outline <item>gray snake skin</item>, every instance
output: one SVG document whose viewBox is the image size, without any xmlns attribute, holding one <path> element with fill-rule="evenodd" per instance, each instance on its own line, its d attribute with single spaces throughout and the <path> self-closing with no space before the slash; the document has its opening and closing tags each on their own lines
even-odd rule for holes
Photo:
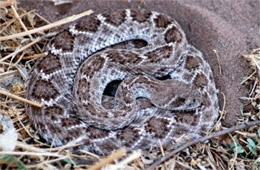
<svg viewBox="0 0 260 170">
<path fill-rule="evenodd" d="M 153 147 L 158 147 L 158 140 L 160 140 L 165 149 L 178 146 L 190 140 L 198 138 L 205 132 L 211 128 L 218 117 L 218 103 L 217 92 L 210 66 L 203 58 L 202 53 L 189 44 L 186 39 L 185 34 L 177 22 L 166 15 L 159 13 L 142 9 L 127 9 L 90 16 L 72 25 L 55 36 L 47 48 L 48 56 L 38 59 L 34 66 L 26 83 L 26 98 L 42 104 L 43 108 L 38 108 L 31 105 L 26 105 L 27 114 L 40 135 L 51 144 L 58 146 L 70 143 L 79 143 L 81 149 L 101 155 L 106 155 L 120 147 L 125 147 L 129 150 L 138 149 L 147 149 Z M 143 40 L 148 44 L 138 48 L 131 44 L 125 49 L 110 47 L 124 42 L 137 39 Z M 114 81 L 120 82 L 114 95 L 106 95 L 104 92 L 109 83 Z"/>
</svg>

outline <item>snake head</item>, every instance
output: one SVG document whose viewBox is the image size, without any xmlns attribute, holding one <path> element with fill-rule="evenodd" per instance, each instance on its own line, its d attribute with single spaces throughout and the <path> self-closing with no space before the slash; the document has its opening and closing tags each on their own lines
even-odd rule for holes
<svg viewBox="0 0 260 170">
<path fill-rule="evenodd" d="M 171 110 L 180 111 L 189 111 L 194 110 L 200 106 L 202 101 L 202 97 L 200 92 L 197 90 L 191 90 L 193 91 L 189 91 L 173 98 L 169 104 L 169 106 Z"/>
<path fill-rule="evenodd" d="M 157 107 L 164 109 L 176 111 L 190 111 L 194 110 L 200 106 L 201 106 L 202 100 L 202 96 L 201 91 L 193 86 L 194 85 L 184 83 L 176 80 L 170 79 L 159 83 L 157 83 L 161 85 L 159 89 L 159 90 L 154 91 L 154 92 L 151 96 L 151 103 Z"/>
</svg>

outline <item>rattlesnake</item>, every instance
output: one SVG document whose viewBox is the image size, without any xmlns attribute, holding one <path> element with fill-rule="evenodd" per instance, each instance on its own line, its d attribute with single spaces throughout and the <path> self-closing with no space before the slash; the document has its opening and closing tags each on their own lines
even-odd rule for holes
<svg viewBox="0 0 260 170">
<path fill-rule="evenodd" d="M 177 22 L 168 16 L 163 14 L 142 9 L 127 9 L 90 16 L 74 24 L 57 34 L 47 47 L 48 56 L 38 59 L 26 82 L 27 98 L 42 104 L 42 109 L 28 104 L 26 109 L 31 121 L 42 137 L 55 147 L 69 143 L 79 143 L 81 148 L 100 155 L 105 155 L 120 147 L 125 147 L 129 150 L 140 148 L 145 149 L 159 146 L 159 139 L 165 148 L 176 147 L 190 140 L 201 137 L 202 133 L 210 129 L 213 125 L 218 116 L 218 103 L 217 92 L 209 64 L 204 60 L 201 52 L 187 43 L 185 34 Z M 119 85 L 114 95 L 106 95 L 104 92 L 109 84 L 116 81 Z M 133 40 L 143 40 L 145 45 L 138 47 Z M 118 47 L 120 43 L 125 43 L 125 49 Z"/>
</svg>

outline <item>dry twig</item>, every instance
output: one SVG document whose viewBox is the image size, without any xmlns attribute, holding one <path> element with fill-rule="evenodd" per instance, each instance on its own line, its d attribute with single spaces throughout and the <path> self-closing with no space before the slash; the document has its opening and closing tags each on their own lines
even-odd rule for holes
<svg viewBox="0 0 260 170">
<path fill-rule="evenodd" d="M 234 131 L 239 130 L 244 128 L 248 128 L 252 126 L 260 124 L 260 120 L 255 120 L 257 121 L 253 121 L 239 125 L 226 129 L 225 129 L 221 131 L 216 132 L 198 139 L 185 144 L 178 148 L 174 150 L 168 154 L 162 157 L 156 161 L 149 167 L 148 166 L 147 170 L 151 170 L 165 161 L 177 153 L 183 150 L 192 145 L 202 142 L 204 142 L 212 138 L 220 136 L 225 134 L 230 133 Z"/>
<path fill-rule="evenodd" d="M 0 41 L 2 41 L 16 38 L 29 35 L 42 31 L 53 28 L 54 27 L 56 27 L 67 23 L 72 22 L 84 16 L 92 14 L 94 12 L 91 10 L 87 10 L 89 11 L 86 11 L 77 15 L 74 15 L 63 19 L 53 23 L 37 28 L 27 31 L 19 33 L 6 36 L 2 37 L 0 37 Z"/>
<path fill-rule="evenodd" d="M 100 169 L 105 166 L 112 162 L 113 161 L 122 157 L 126 154 L 126 149 L 122 148 L 123 149 L 120 149 L 113 153 L 107 157 L 103 159 L 99 162 L 89 168 L 89 170 L 95 170 Z"/>
<path fill-rule="evenodd" d="M 42 107 L 42 105 L 37 103 L 24 98 L 18 96 L 13 94 L 6 91 L 0 90 L 0 94 L 6 95 L 7 96 L 21 101 L 32 105 L 38 107 Z"/>
</svg>

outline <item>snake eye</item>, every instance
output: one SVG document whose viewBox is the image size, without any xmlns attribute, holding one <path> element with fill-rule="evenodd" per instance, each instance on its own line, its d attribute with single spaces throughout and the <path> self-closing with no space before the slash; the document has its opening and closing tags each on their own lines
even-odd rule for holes
<svg viewBox="0 0 260 170">
<path fill-rule="evenodd" d="M 179 97 L 178 100 L 179 102 L 183 103 L 187 100 L 185 98 Z"/>
</svg>

